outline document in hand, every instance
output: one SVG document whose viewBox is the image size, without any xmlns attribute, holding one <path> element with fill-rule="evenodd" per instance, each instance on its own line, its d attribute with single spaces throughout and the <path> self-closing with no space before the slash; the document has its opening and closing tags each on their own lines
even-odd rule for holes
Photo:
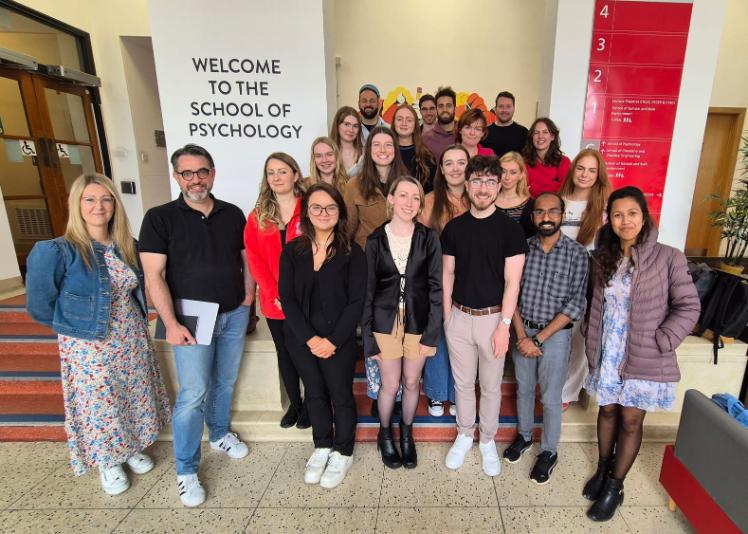
<svg viewBox="0 0 748 534">
<path fill-rule="evenodd" d="M 219 307 L 218 303 L 185 299 L 174 299 L 174 310 L 178 321 L 189 330 L 199 345 L 210 345 L 217 317 Z M 156 324 L 155 339 L 166 339 L 166 329 L 164 324 L 159 316 Z"/>
</svg>

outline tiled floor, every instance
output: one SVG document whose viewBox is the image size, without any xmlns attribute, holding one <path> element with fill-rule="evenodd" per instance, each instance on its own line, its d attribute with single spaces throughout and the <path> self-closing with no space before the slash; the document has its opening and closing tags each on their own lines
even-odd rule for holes
<svg viewBox="0 0 748 534">
<path fill-rule="evenodd" d="M 693 532 L 681 514 L 667 511 L 667 497 L 657 481 L 663 445 L 646 443 L 626 483 L 625 504 L 610 523 L 600 525 L 587 520 L 584 513 L 588 504 L 580 495 L 584 480 L 593 472 L 596 460 L 595 444 L 564 443 L 559 450 L 560 462 L 549 485 L 538 487 L 527 479 L 534 457 L 527 453 L 519 464 L 502 466 L 504 472 L 492 480 L 481 473 L 477 446 L 471 451 L 464 467 L 455 473 L 442 466 L 449 443 L 418 443 L 419 465 L 414 471 L 384 469 L 373 443 L 357 444 L 354 465 L 344 483 L 333 491 L 303 484 L 302 471 L 313 446 L 305 443 L 252 443 L 250 456 L 237 462 L 204 447 L 201 477 L 210 497 L 199 509 L 183 509 L 177 495 L 170 443 L 157 443 L 152 450 L 158 464 L 150 474 L 132 477 L 132 488 L 115 498 L 101 492 L 96 472 L 77 479 L 71 475 L 64 443 L 0 443 L 0 532 L 72 532 L 76 534 L 115 532 L 213 532 L 224 534 L 235 532 L 310 533 L 398 532 L 563 533 L 591 532 L 656 533 Z"/>
</svg>

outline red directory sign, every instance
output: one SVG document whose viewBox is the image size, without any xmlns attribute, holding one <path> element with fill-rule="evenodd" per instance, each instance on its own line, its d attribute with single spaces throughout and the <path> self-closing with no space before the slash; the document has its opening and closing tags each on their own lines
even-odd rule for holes
<svg viewBox="0 0 748 534">
<path fill-rule="evenodd" d="M 582 139 L 582 145 L 599 149 L 607 162 L 609 175 L 614 188 L 634 184 L 645 192 L 653 216 L 659 221 L 690 22 L 692 2 L 653 2 L 634 0 L 596 0 Z"/>
</svg>

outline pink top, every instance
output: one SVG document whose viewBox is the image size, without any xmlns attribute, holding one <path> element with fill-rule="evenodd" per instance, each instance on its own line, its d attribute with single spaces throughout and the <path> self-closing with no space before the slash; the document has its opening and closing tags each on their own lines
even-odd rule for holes
<svg viewBox="0 0 748 534">
<path fill-rule="evenodd" d="M 478 150 L 477 154 L 483 156 L 494 156 L 496 155 L 494 151 L 490 148 L 486 147 L 481 146 L 483 145 L 478 144 L 477 146 Z"/>
<path fill-rule="evenodd" d="M 542 193 L 547 192 L 552 192 L 557 193 L 564 181 L 569 171 L 571 162 L 568 157 L 563 156 L 558 167 L 551 166 L 547 166 L 541 163 L 533 165 L 527 164 L 528 183 L 531 196 L 535 198 Z"/>
</svg>

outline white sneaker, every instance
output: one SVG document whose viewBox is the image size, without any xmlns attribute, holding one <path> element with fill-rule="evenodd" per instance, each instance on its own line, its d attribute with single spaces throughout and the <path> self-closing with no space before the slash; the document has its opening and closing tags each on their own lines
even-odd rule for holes
<svg viewBox="0 0 748 534">
<path fill-rule="evenodd" d="M 326 468 L 320 479 L 320 486 L 327 489 L 331 489 L 336 487 L 341 483 L 352 466 L 353 460 L 352 456 L 345 456 L 334 450 L 330 455 Z"/>
<path fill-rule="evenodd" d="M 457 407 L 455 402 L 451 403 L 449 408 L 449 412 L 451 416 L 456 416 L 457 414 Z"/>
<path fill-rule="evenodd" d="M 196 507 L 203 503 L 206 499 L 206 493 L 199 480 L 197 474 L 192 474 L 188 475 L 178 475 L 177 477 L 179 496 L 183 505 L 187 507 Z"/>
<path fill-rule="evenodd" d="M 458 469 L 463 465 L 466 455 L 471 448 L 473 443 L 473 437 L 464 435 L 459 433 L 448 453 L 445 462 L 446 466 L 450 469 Z"/>
<path fill-rule="evenodd" d="M 230 458 L 239 459 L 247 456 L 249 450 L 246 444 L 239 439 L 236 433 L 229 432 L 222 438 L 216 441 L 211 441 L 210 445 L 213 450 L 220 450 L 226 453 Z"/>
<path fill-rule="evenodd" d="M 491 477 L 500 475 L 501 469 L 501 464 L 495 442 L 492 440 L 486 443 L 480 443 L 479 447 L 482 457 L 482 466 L 485 474 Z"/>
<path fill-rule="evenodd" d="M 429 414 L 433 417 L 440 417 L 444 415 L 444 406 L 442 401 L 429 399 L 428 402 L 428 410 Z"/>
<path fill-rule="evenodd" d="M 304 482 L 307 484 L 317 484 L 319 483 L 327 465 L 332 449 L 330 448 L 316 448 L 306 464 L 306 467 L 304 475 Z"/>
<path fill-rule="evenodd" d="M 102 488 L 108 495 L 118 495 L 130 488 L 130 482 L 122 466 L 123 465 L 116 465 L 107 469 L 100 468 L 99 471 Z"/>
<path fill-rule="evenodd" d="M 143 453 L 137 453 L 127 460 L 127 464 L 131 471 L 137 474 L 144 474 L 152 470 L 154 466 L 153 460 L 147 455 Z"/>
</svg>

